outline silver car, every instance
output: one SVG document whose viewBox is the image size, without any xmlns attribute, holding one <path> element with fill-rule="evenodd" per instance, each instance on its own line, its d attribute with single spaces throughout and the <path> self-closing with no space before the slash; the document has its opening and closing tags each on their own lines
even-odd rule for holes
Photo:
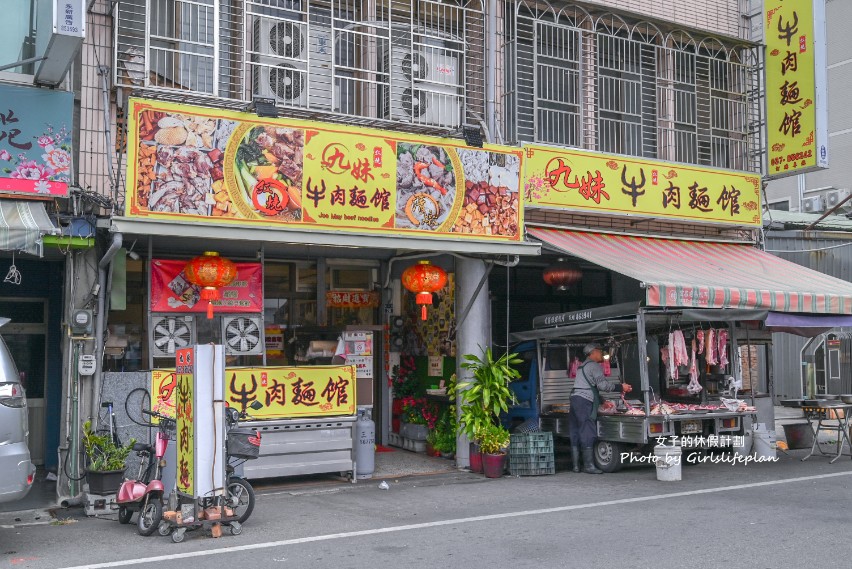
<svg viewBox="0 0 852 569">
<path fill-rule="evenodd" d="M 25 391 L 19 381 L 19 376 L 14 362 L 4 341 L 0 338 L 0 503 L 23 499 L 31 489 L 35 473 L 35 468 L 31 461 L 28 446 L 28 417 Z M 9 318 L 0 318 L 0 327 L 9 322 Z"/>
</svg>

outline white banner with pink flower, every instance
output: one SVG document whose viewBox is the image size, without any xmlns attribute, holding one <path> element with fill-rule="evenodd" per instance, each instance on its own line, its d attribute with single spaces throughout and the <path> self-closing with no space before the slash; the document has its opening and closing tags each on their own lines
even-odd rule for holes
<svg viewBox="0 0 852 569">
<path fill-rule="evenodd" d="M 47 196 L 67 196 L 71 170 L 71 136 L 73 109 L 73 95 L 69 92 L 0 84 L 0 194 L 7 193 Z"/>
</svg>

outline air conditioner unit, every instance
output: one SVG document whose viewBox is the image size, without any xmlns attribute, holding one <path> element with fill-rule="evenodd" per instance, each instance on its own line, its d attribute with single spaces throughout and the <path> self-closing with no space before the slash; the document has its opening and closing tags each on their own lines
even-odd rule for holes
<svg viewBox="0 0 852 569">
<path fill-rule="evenodd" d="M 229 315 L 222 317 L 222 340 L 225 347 L 226 355 L 262 355 L 264 348 L 264 341 L 262 321 L 260 315 Z"/>
<path fill-rule="evenodd" d="M 277 19 L 266 17 L 257 18 L 254 22 L 251 39 L 252 91 L 255 95 L 275 99 L 278 104 L 284 106 L 322 110 L 331 110 L 333 89 L 331 29 L 319 21 L 322 15 L 311 16 L 310 23 L 296 19 Z"/>
<path fill-rule="evenodd" d="M 461 123 L 461 95 L 462 71 L 457 57 L 440 46 L 414 44 L 414 50 L 403 47 L 409 42 L 409 32 L 405 30 L 393 30 L 389 54 L 385 54 L 385 68 L 390 70 L 391 88 L 384 101 L 385 115 L 392 119 L 418 124 L 448 127 L 458 127 Z"/>
<path fill-rule="evenodd" d="M 173 315 L 151 314 L 151 334 L 150 349 L 153 357 L 174 357 L 176 349 L 192 346 L 195 342 L 195 321 L 193 315 Z"/>
<path fill-rule="evenodd" d="M 812 197 L 806 198 L 802 200 L 801 211 L 807 213 L 814 213 L 823 212 L 825 209 L 825 202 L 823 196 L 816 196 Z"/>
<path fill-rule="evenodd" d="M 848 198 L 851 192 L 847 189 L 839 189 L 835 190 L 832 190 L 825 193 L 826 208 L 832 208 L 836 206 Z M 843 206 L 849 206 L 850 202 L 847 201 Z"/>
</svg>

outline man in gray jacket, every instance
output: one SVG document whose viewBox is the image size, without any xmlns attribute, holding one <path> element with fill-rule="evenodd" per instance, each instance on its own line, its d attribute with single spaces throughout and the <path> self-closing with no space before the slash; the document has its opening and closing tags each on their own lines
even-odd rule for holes
<svg viewBox="0 0 852 569">
<path fill-rule="evenodd" d="M 604 358 L 601 346 L 595 343 L 589 343 L 583 349 L 586 359 L 578 369 L 570 398 L 569 429 L 572 448 L 573 472 L 580 472 L 580 452 L 582 448 L 584 472 L 598 474 L 603 473 L 594 465 L 594 447 L 597 431 L 596 419 L 597 407 L 600 403 L 599 391 L 628 393 L 632 389 L 629 384 L 614 382 L 607 380 L 600 365 Z"/>
</svg>

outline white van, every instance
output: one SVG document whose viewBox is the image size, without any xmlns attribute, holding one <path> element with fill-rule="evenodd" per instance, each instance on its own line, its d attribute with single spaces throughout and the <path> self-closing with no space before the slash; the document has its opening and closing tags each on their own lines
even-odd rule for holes
<svg viewBox="0 0 852 569">
<path fill-rule="evenodd" d="M 4 341 L 0 338 L 0 503 L 23 499 L 31 489 L 35 474 L 35 468 L 31 461 L 28 445 L 28 419 L 26 395 L 24 389 L 20 383 L 18 373 L 14 362 Z M 0 318 L 0 328 L 9 322 L 9 318 Z"/>
</svg>

